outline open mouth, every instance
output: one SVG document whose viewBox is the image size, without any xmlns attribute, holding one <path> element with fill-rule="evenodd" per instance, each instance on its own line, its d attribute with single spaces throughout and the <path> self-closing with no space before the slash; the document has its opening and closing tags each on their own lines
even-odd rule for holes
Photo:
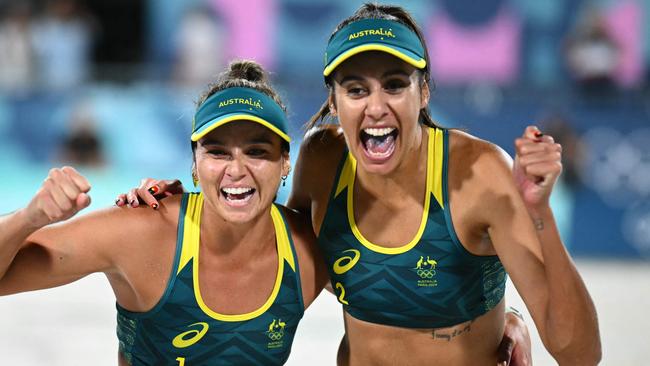
<svg viewBox="0 0 650 366">
<path fill-rule="evenodd" d="M 364 149 L 369 157 L 375 159 L 384 159 L 389 157 L 394 152 L 395 148 L 396 137 L 398 136 L 399 132 L 395 127 L 387 127 L 385 128 L 365 128 L 360 133 L 360 138 L 364 147 Z"/>
<path fill-rule="evenodd" d="M 227 202 L 235 204 L 243 204 L 251 199 L 256 190 L 251 187 L 227 187 L 219 189 Z"/>
</svg>

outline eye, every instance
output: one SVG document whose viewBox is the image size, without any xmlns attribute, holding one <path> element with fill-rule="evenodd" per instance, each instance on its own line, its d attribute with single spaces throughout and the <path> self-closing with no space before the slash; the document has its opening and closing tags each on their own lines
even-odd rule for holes
<svg viewBox="0 0 650 366">
<path fill-rule="evenodd" d="M 386 82 L 384 86 L 385 90 L 390 93 L 394 93 L 399 92 L 405 88 L 409 85 L 409 83 L 403 80 L 399 79 L 391 79 Z"/>
<path fill-rule="evenodd" d="M 228 156 L 227 152 L 225 150 L 219 149 L 213 149 L 215 148 L 205 151 L 210 155 L 216 157 L 224 158 Z"/>
<path fill-rule="evenodd" d="M 367 95 L 367 89 L 363 87 L 356 85 L 352 86 L 346 87 L 346 92 L 348 96 L 355 97 L 362 97 L 366 95 Z"/>
<path fill-rule="evenodd" d="M 247 150 L 247 155 L 254 157 L 260 157 L 264 156 L 269 152 L 265 149 L 261 148 L 251 148 Z"/>
</svg>

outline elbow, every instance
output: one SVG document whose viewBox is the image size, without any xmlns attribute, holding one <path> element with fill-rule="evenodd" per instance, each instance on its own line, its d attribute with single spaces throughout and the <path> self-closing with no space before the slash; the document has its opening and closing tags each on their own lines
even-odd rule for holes
<svg viewBox="0 0 650 366">
<path fill-rule="evenodd" d="M 601 362 L 602 356 L 602 351 L 599 344 L 599 346 L 589 350 L 583 350 L 579 352 L 572 351 L 567 354 L 553 354 L 553 356 L 560 366 L 568 365 L 575 366 L 593 366 L 597 365 Z"/>
<path fill-rule="evenodd" d="M 599 364 L 602 358 L 602 350 L 600 337 L 597 329 L 594 333 L 588 335 L 586 334 L 582 334 L 571 341 L 562 345 L 554 344 L 552 342 L 548 345 L 548 349 L 551 354 L 558 363 L 560 365 L 590 366 Z"/>
</svg>

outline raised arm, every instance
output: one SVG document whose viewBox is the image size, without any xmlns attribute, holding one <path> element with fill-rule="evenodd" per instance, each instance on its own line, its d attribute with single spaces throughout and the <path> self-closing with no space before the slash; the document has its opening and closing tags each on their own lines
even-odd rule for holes
<svg viewBox="0 0 650 366">
<path fill-rule="evenodd" d="M 555 359 L 562 365 L 596 365 L 601 357 L 600 339 L 595 308 L 584 284 L 561 240 L 548 201 L 552 188 L 561 171 L 561 147 L 548 136 L 543 136 L 535 127 L 529 127 L 522 138 L 516 141 L 517 155 L 514 168 L 507 154 L 495 149 L 490 153 L 485 154 L 482 171 L 491 183 L 484 193 L 484 211 L 489 233 L 496 251 L 529 309 L 544 344 Z"/>
<path fill-rule="evenodd" d="M 93 243 L 98 242 L 94 239 L 101 235 L 102 225 L 97 218 L 88 220 L 84 225 L 74 225 L 69 222 L 57 225 L 50 225 L 58 222 L 67 220 L 91 203 L 88 194 L 91 184 L 73 168 L 65 167 L 61 169 L 52 169 L 39 190 L 27 206 L 13 213 L 0 218 L 0 296 L 20 292 L 52 287 L 71 282 L 93 272 L 103 270 L 109 267 L 110 261 Z"/>
</svg>

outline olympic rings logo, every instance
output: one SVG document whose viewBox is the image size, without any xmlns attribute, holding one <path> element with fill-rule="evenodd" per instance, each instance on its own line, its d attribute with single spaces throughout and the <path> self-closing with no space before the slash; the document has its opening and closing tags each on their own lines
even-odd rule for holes
<svg viewBox="0 0 650 366">
<path fill-rule="evenodd" d="M 418 269 L 417 272 L 418 276 L 419 276 L 424 279 L 430 279 L 434 277 L 436 273 L 436 271 L 434 270 L 422 269 Z"/>
<path fill-rule="evenodd" d="M 283 332 L 275 332 L 271 331 L 273 332 L 268 332 L 268 335 L 271 340 L 277 341 L 281 339 L 283 339 L 282 338 L 284 334 Z"/>
</svg>

